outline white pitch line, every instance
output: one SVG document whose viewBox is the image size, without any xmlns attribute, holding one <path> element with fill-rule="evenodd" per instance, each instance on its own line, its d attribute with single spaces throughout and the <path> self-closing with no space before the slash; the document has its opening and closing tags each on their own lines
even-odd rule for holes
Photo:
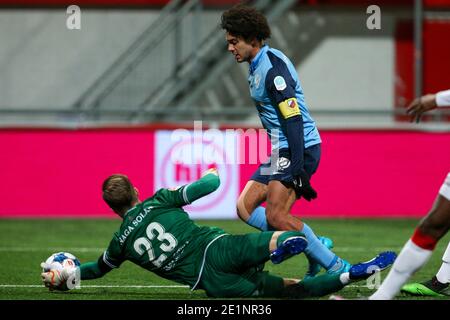
<svg viewBox="0 0 450 320">
<path fill-rule="evenodd" d="M 0 285 L 0 287 L 9 288 L 9 287 L 16 288 L 14 287 L 21 288 L 35 288 L 39 287 L 41 288 L 45 288 L 45 286 L 43 285 L 14 285 L 2 284 L 4 285 Z"/>
<path fill-rule="evenodd" d="M 81 288 L 189 288 L 189 286 L 179 285 L 82 285 Z M 45 288 L 45 286 L 43 285 L 24 285 L 4 284 L 0 284 L 0 288 Z"/>
</svg>

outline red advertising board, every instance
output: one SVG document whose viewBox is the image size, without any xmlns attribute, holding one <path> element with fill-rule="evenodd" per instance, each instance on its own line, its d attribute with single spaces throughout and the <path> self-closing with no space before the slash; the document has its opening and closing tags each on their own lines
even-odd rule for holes
<svg viewBox="0 0 450 320">
<path fill-rule="evenodd" d="M 156 154 L 156 133 L 161 131 L 128 129 L 68 130 L 0 130 L 0 173 L 2 180 L 0 187 L 0 217 L 115 217 L 103 202 L 101 196 L 101 184 L 108 175 L 115 173 L 127 174 L 140 191 L 142 198 L 150 196 L 155 190 L 156 180 L 178 182 L 195 178 L 195 173 L 187 177 L 185 167 L 170 171 L 179 176 L 171 180 L 167 177 L 159 180 L 161 174 L 168 174 L 161 165 L 162 155 Z M 292 213 L 307 217 L 421 217 L 429 210 L 438 191 L 450 169 L 450 133 L 413 132 L 409 131 L 322 131 L 322 159 L 318 170 L 311 180 L 318 193 L 318 198 L 310 203 L 300 199 L 294 207 Z M 261 158 L 251 158 L 241 152 L 249 152 L 249 144 L 244 145 L 241 132 L 239 164 L 232 166 L 223 166 L 221 174 L 226 175 L 221 181 L 237 195 L 257 167 Z M 266 139 L 258 146 L 265 149 Z M 231 198 L 231 207 L 232 211 L 235 204 Z M 228 170 L 238 170 L 234 174 Z"/>
</svg>

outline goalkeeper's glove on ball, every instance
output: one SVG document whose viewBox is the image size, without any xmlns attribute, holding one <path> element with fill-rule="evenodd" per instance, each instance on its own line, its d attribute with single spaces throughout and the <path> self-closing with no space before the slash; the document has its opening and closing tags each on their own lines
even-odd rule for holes
<svg viewBox="0 0 450 320">
<path fill-rule="evenodd" d="M 75 285 L 75 280 L 77 268 L 64 268 L 60 270 L 54 269 L 50 269 L 49 271 L 41 273 L 41 278 L 43 282 L 45 287 L 48 287 L 50 291 L 57 290 L 62 291 L 66 291 L 72 289 Z M 42 269 L 46 269 L 46 265 L 44 261 L 41 265 Z"/>
</svg>

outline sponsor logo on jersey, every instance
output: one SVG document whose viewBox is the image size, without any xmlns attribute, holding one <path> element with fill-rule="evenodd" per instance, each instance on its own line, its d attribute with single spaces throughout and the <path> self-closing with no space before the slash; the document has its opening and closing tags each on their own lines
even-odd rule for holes
<svg viewBox="0 0 450 320">
<path fill-rule="evenodd" d="M 287 86 L 285 80 L 282 76 L 278 76 L 274 78 L 274 84 L 277 90 L 280 91 L 284 90 Z"/>
<path fill-rule="evenodd" d="M 181 257 L 183 253 L 185 248 L 190 242 L 188 239 L 183 245 L 179 247 L 176 251 L 171 257 L 172 258 L 162 269 L 168 272 L 169 271 L 173 269 L 176 266 L 177 262 Z"/>
</svg>

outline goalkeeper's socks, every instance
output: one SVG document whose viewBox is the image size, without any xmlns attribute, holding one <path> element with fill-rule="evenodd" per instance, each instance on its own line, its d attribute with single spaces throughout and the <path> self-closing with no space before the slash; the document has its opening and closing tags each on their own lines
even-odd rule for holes
<svg viewBox="0 0 450 320">
<path fill-rule="evenodd" d="M 252 212 L 248 220 L 247 219 L 247 224 L 256 228 L 262 231 L 267 231 L 269 230 L 269 226 L 267 222 L 266 215 L 266 210 L 263 206 L 259 206 Z"/>
<path fill-rule="evenodd" d="M 305 279 L 294 285 L 290 285 L 285 288 L 283 296 L 293 299 L 299 299 L 315 297 L 322 297 L 325 295 L 333 293 L 342 289 L 345 285 L 341 280 L 339 275 L 322 274 L 311 278 Z"/>
<path fill-rule="evenodd" d="M 442 258 L 443 262 L 437 274 L 436 275 L 437 280 L 441 283 L 448 284 L 450 281 L 450 243 L 449 243 L 444 254 Z"/>
<path fill-rule="evenodd" d="M 368 298 L 371 300 L 391 300 L 397 295 L 401 288 L 415 271 L 416 271 L 426 263 L 432 254 L 432 250 L 425 249 L 418 246 L 410 239 L 405 245 L 398 256 L 385 280 L 374 294 Z"/>
<path fill-rule="evenodd" d="M 305 223 L 303 223 L 303 229 L 299 231 L 304 233 L 308 241 L 308 245 L 305 250 L 305 253 L 309 259 L 314 261 L 318 263 L 325 268 L 329 269 L 334 266 L 334 264 L 338 261 L 338 257 L 320 241 L 311 228 Z"/>
</svg>

